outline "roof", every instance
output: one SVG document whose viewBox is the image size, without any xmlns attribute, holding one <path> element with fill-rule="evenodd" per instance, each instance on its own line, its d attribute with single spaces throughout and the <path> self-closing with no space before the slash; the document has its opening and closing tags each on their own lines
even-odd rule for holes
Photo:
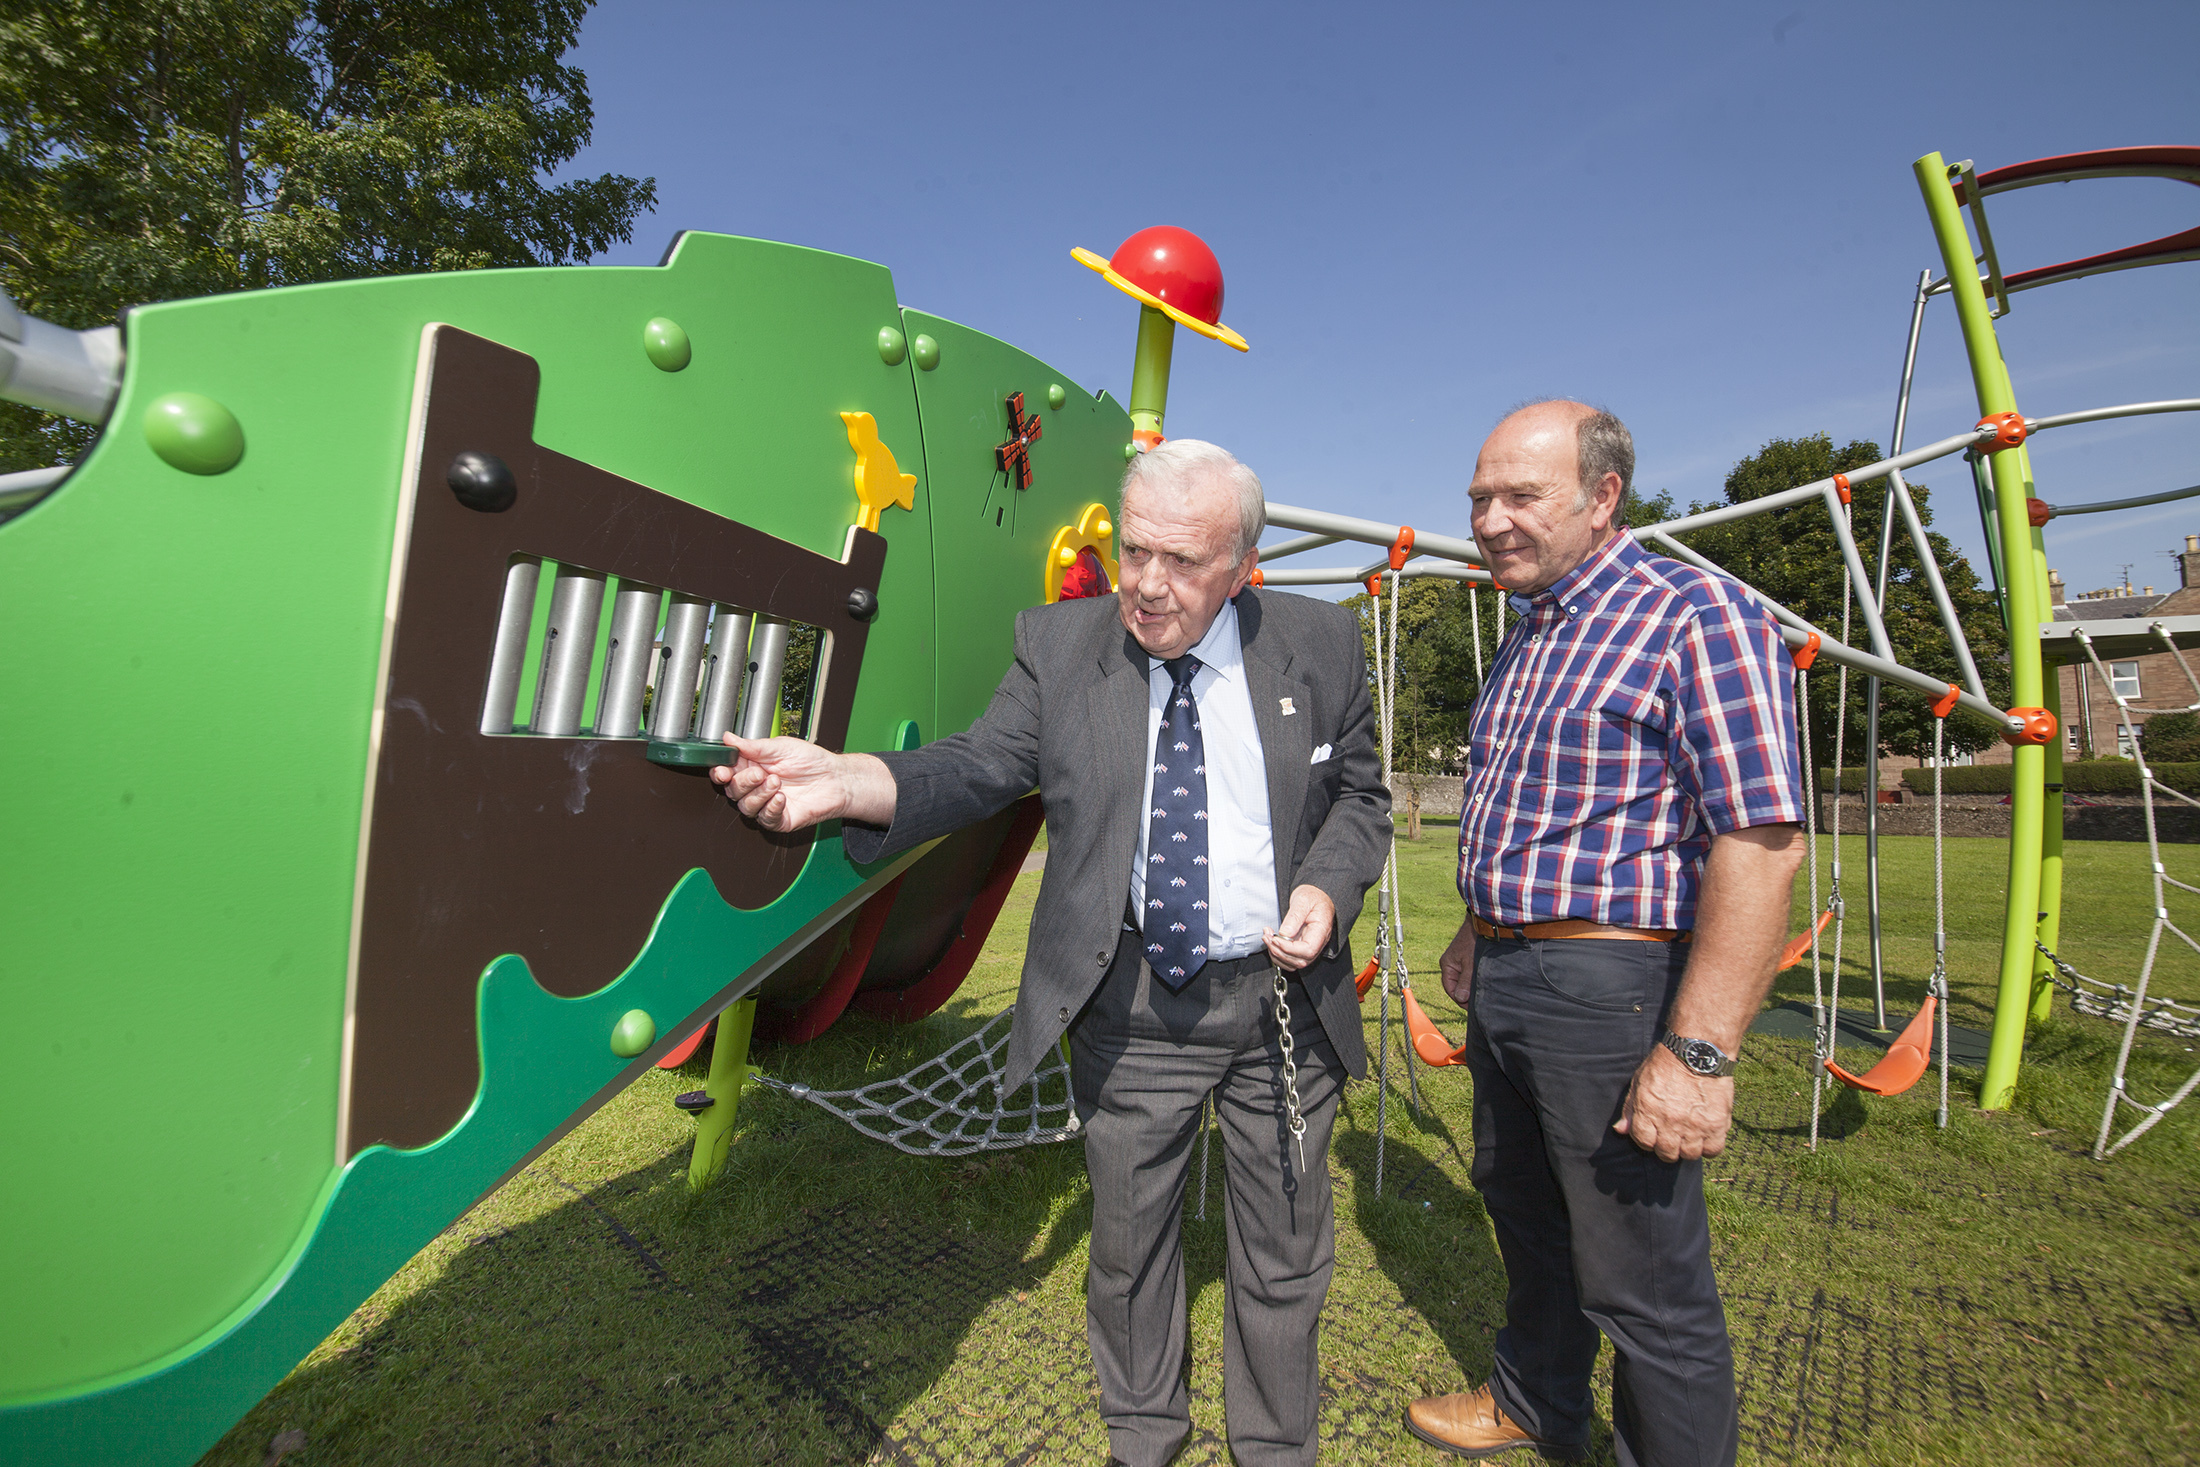
<svg viewBox="0 0 2200 1467">
<path fill-rule="evenodd" d="M 2085 622 L 2142 617 L 2167 598 L 2167 594 L 2115 597 L 2101 597 L 2073 600 L 2054 608 L 2054 620 L 2058 622 Z"/>
</svg>

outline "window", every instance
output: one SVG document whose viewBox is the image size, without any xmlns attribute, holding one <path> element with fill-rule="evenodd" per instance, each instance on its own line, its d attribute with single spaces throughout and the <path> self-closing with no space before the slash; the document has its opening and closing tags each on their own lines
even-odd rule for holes
<svg viewBox="0 0 2200 1467">
<path fill-rule="evenodd" d="M 2136 755 L 2130 727 L 2119 723 L 2117 730 L 2117 757 L 2124 759 L 2133 759 Z"/>
<path fill-rule="evenodd" d="M 2139 663 L 2135 661 L 2119 661 L 2111 664 L 2111 691 L 2114 696 L 2123 699 L 2134 699 L 2140 696 L 2140 684 Z"/>
</svg>

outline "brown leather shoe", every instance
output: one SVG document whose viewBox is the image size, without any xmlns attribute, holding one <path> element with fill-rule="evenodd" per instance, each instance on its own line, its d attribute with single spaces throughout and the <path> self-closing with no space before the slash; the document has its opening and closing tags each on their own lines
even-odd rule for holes
<svg viewBox="0 0 2200 1467">
<path fill-rule="evenodd" d="M 1418 1399 L 1405 1410 L 1405 1426 L 1414 1436 L 1438 1448 L 1466 1458 L 1483 1458 L 1518 1449 L 1537 1449 L 1546 1459 L 1578 1460 L 1586 1456 L 1582 1446 L 1541 1441 L 1504 1415 L 1486 1384 L 1473 1391 Z"/>
</svg>

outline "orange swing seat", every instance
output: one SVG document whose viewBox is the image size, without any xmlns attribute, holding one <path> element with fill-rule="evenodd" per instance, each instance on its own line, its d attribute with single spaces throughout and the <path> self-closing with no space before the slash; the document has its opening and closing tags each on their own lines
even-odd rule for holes
<svg viewBox="0 0 2200 1467">
<path fill-rule="evenodd" d="M 1411 988 L 1407 986 L 1402 989 L 1406 1024 L 1415 1054 L 1427 1065 L 1434 1067 L 1465 1064 L 1465 1043 L 1454 1048 L 1428 1018 L 1415 998 Z"/>
<path fill-rule="evenodd" d="M 1882 1096 L 1899 1095 L 1914 1085 L 1930 1067 L 1934 1024 L 1938 999 L 1928 996 L 1917 1014 L 1891 1044 L 1885 1056 L 1862 1075 L 1851 1074 L 1829 1058 L 1824 1066 L 1831 1077 L 1856 1090 Z"/>
<path fill-rule="evenodd" d="M 1809 953 L 1814 939 L 1824 931 L 1834 914 L 1830 906 L 1819 914 L 1814 923 L 1790 940 L 1781 953 L 1777 971 L 1785 971 L 1797 965 Z"/>
</svg>

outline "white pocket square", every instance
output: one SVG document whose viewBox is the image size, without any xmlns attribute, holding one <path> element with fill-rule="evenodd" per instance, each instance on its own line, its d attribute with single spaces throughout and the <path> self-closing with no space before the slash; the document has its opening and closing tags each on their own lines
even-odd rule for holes
<svg viewBox="0 0 2200 1467">
<path fill-rule="evenodd" d="M 1313 750 L 1312 757 L 1310 763 L 1317 764 L 1325 761 L 1332 757 L 1333 749 L 1331 744 L 1324 743 Z"/>
</svg>

